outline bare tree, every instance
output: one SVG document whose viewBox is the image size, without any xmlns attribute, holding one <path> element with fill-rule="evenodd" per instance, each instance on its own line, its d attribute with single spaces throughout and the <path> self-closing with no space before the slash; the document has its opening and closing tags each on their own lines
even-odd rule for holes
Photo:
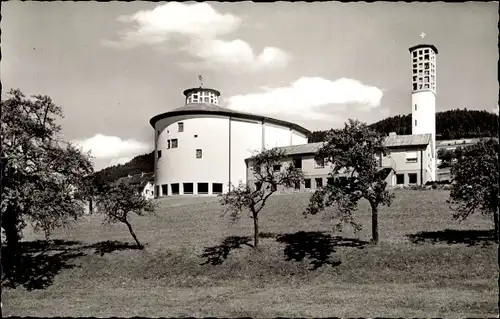
<svg viewBox="0 0 500 319">
<path fill-rule="evenodd" d="M 283 151 L 277 148 L 262 151 L 251 159 L 254 167 L 254 171 L 255 183 L 259 186 L 255 187 L 251 187 L 247 184 L 241 184 L 221 196 L 220 202 L 225 208 L 225 213 L 229 213 L 233 219 L 237 219 L 242 211 L 246 210 L 250 211 L 254 226 L 254 248 L 258 247 L 259 225 L 258 221 L 259 213 L 261 212 L 270 196 L 277 191 L 278 186 L 293 187 L 298 183 L 302 182 L 304 178 L 303 173 L 300 169 L 295 168 L 291 163 L 285 166 L 283 162 L 286 157 Z M 275 169 L 279 167 L 279 170 Z"/>
</svg>

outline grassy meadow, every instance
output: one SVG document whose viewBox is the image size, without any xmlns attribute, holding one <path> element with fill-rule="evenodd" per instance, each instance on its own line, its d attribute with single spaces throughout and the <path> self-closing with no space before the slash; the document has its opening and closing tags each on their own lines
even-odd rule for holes
<svg viewBox="0 0 500 319">
<path fill-rule="evenodd" d="M 363 230 L 355 235 L 348 227 L 341 233 L 333 231 L 327 214 L 304 217 L 302 213 L 307 205 L 310 194 L 273 196 L 260 215 L 261 246 L 257 252 L 251 247 L 252 221 L 245 212 L 238 223 L 232 223 L 228 217 L 221 217 L 222 211 L 216 198 L 158 199 L 161 209 L 153 216 L 132 218 L 134 229 L 139 239 L 148 245 L 145 250 L 134 249 L 132 239 L 125 225 L 102 226 L 100 216 L 87 216 L 69 229 L 59 229 L 53 234 L 51 243 L 43 242 L 43 235 L 27 231 L 23 243 L 25 250 L 22 274 L 7 282 L 3 289 L 3 315 L 38 316 L 157 317 L 207 316 L 222 317 L 324 317 L 329 316 L 352 317 L 471 317 L 496 316 L 498 299 L 498 270 L 496 246 L 489 231 L 494 223 L 480 214 L 460 223 L 452 219 L 447 203 L 448 192 L 439 190 L 425 191 L 397 190 L 393 206 L 381 208 L 379 216 L 380 243 L 376 247 L 368 244 L 371 232 L 371 217 L 368 204 L 361 202 L 355 216 L 363 225 Z"/>
</svg>

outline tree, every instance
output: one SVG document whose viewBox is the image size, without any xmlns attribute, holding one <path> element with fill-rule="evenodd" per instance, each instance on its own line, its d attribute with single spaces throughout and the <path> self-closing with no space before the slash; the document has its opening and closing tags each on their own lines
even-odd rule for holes
<svg viewBox="0 0 500 319">
<path fill-rule="evenodd" d="M 443 161 L 443 162 L 450 163 L 454 157 L 454 151 L 445 149 L 439 149 L 437 153 L 437 158 Z"/>
<path fill-rule="evenodd" d="M 153 201 L 147 199 L 139 193 L 135 187 L 122 180 L 117 180 L 117 181 L 104 185 L 100 185 L 101 189 L 99 193 L 96 196 L 97 208 L 98 212 L 104 214 L 105 218 L 103 222 L 105 223 L 112 224 L 119 222 L 124 223 L 127 227 L 131 235 L 139 248 L 143 249 L 144 245 L 139 241 L 132 227 L 130 220 L 130 214 L 133 213 L 142 216 L 148 213 L 155 213 L 156 206 Z"/>
<path fill-rule="evenodd" d="M 71 219 L 75 219 L 83 214 L 83 192 L 78 190 L 84 187 L 84 177 L 92 173 L 93 169 L 89 154 L 84 154 L 74 146 L 61 140 L 59 135 L 60 126 L 56 124 L 57 117 L 63 117 L 61 108 L 53 103 L 50 97 L 38 95 L 26 98 L 20 90 L 10 90 L 7 99 L 1 102 L 2 113 L 1 134 L 1 164 L 2 194 L 1 209 L 2 227 L 5 231 L 8 253 L 17 255 L 18 243 L 23 229 L 29 222 L 37 229 L 42 229 L 47 237 L 52 229 L 68 224 Z"/>
<path fill-rule="evenodd" d="M 386 188 L 387 169 L 380 169 L 375 156 L 387 156 L 387 150 L 384 145 L 384 136 L 370 129 L 366 124 L 350 119 L 343 129 L 329 130 L 323 145 L 316 155 L 316 160 L 324 160 L 331 163 L 332 170 L 329 175 L 333 180 L 325 186 L 315 191 L 311 198 L 305 214 L 316 214 L 330 206 L 334 206 L 340 222 L 336 225 L 340 228 L 343 223 L 347 223 L 353 226 L 355 230 L 359 230 L 361 226 L 353 219 L 353 213 L 360 199 L 364 198 L 369 202 L 372 214 L 372 243 L 378 243 L 378 206 L 383 205 L 390 205 L 394 196 Z M 336 178 L 340 173 L 347 174 L 346 178 L 340 179 Z"/>
<path fill-rule="evenodd" d="M 225 209 L 225 213 L 229 213 L 233 219 L 237 219 L 242 211 L 247 209 L 250 211 L 254 226 L 254 248 L 258 247 L 259 226 L 258 221 L 259 214 L 265 206 L 266 202 L 271 195 L 276 192 L 279 186 L 283 186 L 288 188 L 293 187 L 298 183 L 302 182 L 304 178 L 303 172 L 290 163 L 283 167 L 282 166 L 286 157 L 284 151 L 277 148 L 274 148 L 269 150 L 265 150 L 252 157 L 251 161 L 254 168 L 255 183 L 260 186 L 254 188 L 246 184 L 240 184 L 225 194 L 220 195 L 220 203 Z M 280 167 L 279 171 L 274 169 Z"/>
<path fill-rule="evenodd" d="M 488 139 L 462 149 L 461 154 L 456 163 L 452 166 L 451 171 L 454 180 L 450 194 L 449 204 L 451 204 L 451 208 L 455 211 L 454 218 L 464 220 L 469 216 L 475 212 L 481 212 L 486 215 L 492 214 L 494 219 L 495 235 L 498 241 L 499 227 L 499 176 L 498 163 L 499 145 L 497 139 Z"/>
</svg>

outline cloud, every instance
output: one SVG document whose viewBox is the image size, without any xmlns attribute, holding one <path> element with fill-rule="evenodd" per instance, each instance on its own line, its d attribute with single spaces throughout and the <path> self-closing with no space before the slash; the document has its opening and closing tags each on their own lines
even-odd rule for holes
<svg viewBox="0 0 500 319">
<path fill-rule="evenodd" d="M 128 157 L 143 154 L 152 150 L 152 148 L 148 144 L 130 139 L 126 140 L 123 140 L 115 136 L 108 136 L 100 134 L 97 134 L 92 137 L 85 139 L 71 141 L 76 145 L 80 147 L 84 152 L 90 151 L 92 156 L 98 159 L 114 159 L 119 160 Z"/>
<path fill-rule="evenodd" d="M 359 111 L 366 112 L 372 109 L 379 107 L 383 96 L 383 91 L 376 87 L 366 85 L 356 80 L 352 79 L 343 78 L 333 81 L 317 77 L 301 77 L 287 87 L 269 88 L 263 88 L 263 92 L 232 96 L 227 99 L 228 107 L 235 110 L 266 115 L 285 115 L 312 120 L 324 120 L 325 116 L 330 117 L 335 114 L 335 111 L 341 111 L 346 109 L 348 105 L 353 105 Z"/>
<path fill-rule="evenodd" d="M 119 41 L 104 40 L 103 44 L 110 47 L 132 48 L 139 45 L 147 45 L 158 47 L 169 44 L 190 55 L 197 60 L 180 64 L 188 68 L 196 67 L 213 68 L 226 67 L 243 71 L 256 71 L 267 68 L 286 66 L 290 58 L 283 50 L 270 46 L 265 47 L 261 52 L 256 54 L 250 45 L 242 39 L 223 40 L 219 37 L 236 32 L 243 21 L 240 18 L 231 14 L 223 14 L 217 11 L 208 3 L 187 4 L 175 2 L 168 2 L 150 10 L 141 11 L 129 16 L 121 16 L 117 19 L 122 23 L 133 24 L 132 28 L 122 33 Z"/>
</svg>

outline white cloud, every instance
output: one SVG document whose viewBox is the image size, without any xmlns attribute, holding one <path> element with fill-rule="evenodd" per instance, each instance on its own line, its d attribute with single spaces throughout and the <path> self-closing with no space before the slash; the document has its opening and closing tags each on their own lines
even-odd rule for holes
<svg viewBox="0 0 500 319">
<path fill-rule="evenodd" d="M 302 77 L 285 87 L 271 88 L 264 88 L 264 92 L 254 93 L 229 97 L 227 101 L 229 108 L 240 111 L 260 114 L 279 115 L 284 115 L 313 120 L 322 120 L 327 116 L 331 116 L 337 111 L 346 109 L 346 105 L 351 104 L 356 105 L 357 110 L 365 112 L 380 106 L 383 93 L 379 88 L 366 85 L 356 80 L 344 78 L 333 81 L 317 77 Z"/>
<path fill-rule="evenodd" d="M 107 159 L 122 159 L 125 157 L 136 156 L 151 151 L 152 147 L 145 143 L 130 139 L 126 140 L 123 140 L 115 136 L 108 136 L 100 134 L 97 134 L 92 137 L 86 139 L 71 141 L 76 145 L 80 147 L 84 152 L 90 151 L 92 156 L 98 159 L 106 158 Z"/>
<path fill-rule="evenodd" d="M 187 4 L 175 2 L 168 2 L 151 10 L 141 11 L 129 16 L 120 16 L 118 20 L 125 23 L 130 23 L 134 25 L 132 29 L 122 33 L 120 41 L 103 40 L 103 44 L 113 47 L 124 47 L 129 48 L 141 44 L 159 46 L 176 40 L 180 40 L 187 43 L 186 45 L 177 45 L 180 50 L 188 53 L 197 60 L 196 62 L 182 63 L 186 67 L 192 67 L 219 68 L 224 66 L 233 69 L 248 71 L 255 71 L 271 67 L 284 67 L 288 62 L 290 58 L 286 52 L 274 47 L 265 47 L 260 53 L 256 54 L 250 45 L 241 39 L 223 40 L 219 36 L 227 35 L 236 31 L 242 22 L 240 18 L 231 14 L 223 14 L 217 11 L 208 3 Z"/>
</svg>

